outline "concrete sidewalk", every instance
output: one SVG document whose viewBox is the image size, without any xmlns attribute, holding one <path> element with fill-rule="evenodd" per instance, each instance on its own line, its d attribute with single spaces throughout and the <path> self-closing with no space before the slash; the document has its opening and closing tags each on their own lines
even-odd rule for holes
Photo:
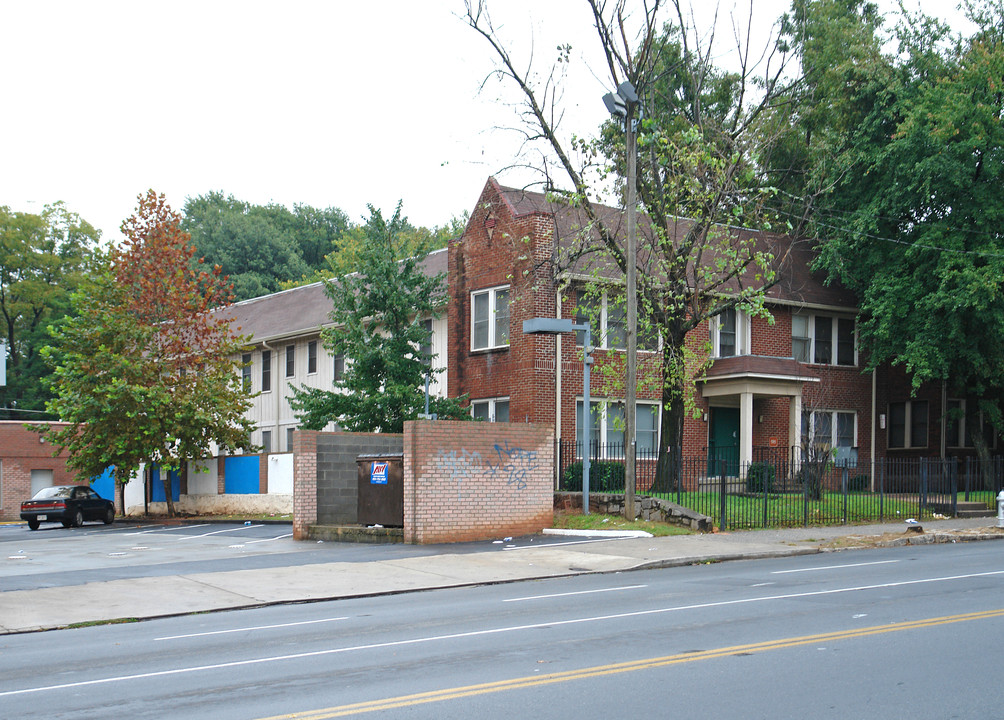
<svg viewBox="0 0 1004 720">
<path fill-rule="evenodd" d="M 366 562 L 335 562 L 301 566 L 126 579 L 71 586 L 0 592 L 0 634 L 61 628 L 78 624 L 165 616 L 276 604 L 397 593 L 582 574 L 816 553 L 842 548 L 997 539 L 1004 538 L 1004 530 L 996 528 L 995 517 L 925 522 L 923 534 L 909 533 L 902 524 L 805 528 L 650 538 L 609 539 L 583 542 L 583 538 L 569 537 L 567 543 L 515 548 L 498 545 L 485 552 L 450 553 Z"/>
</svg>

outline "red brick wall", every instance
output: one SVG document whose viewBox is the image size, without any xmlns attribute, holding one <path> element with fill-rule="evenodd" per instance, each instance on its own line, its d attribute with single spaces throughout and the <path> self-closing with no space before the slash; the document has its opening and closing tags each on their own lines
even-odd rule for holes
<svg viewBox="0 0 1004 720">
<path fill-rule="evenodd" d="M 8 521 L 20 519 L 20 503 L 31 497 L 31 470 L 52 470 L 54 485 L 76 483 L 76 474 L 66 467 L 67 454 L 63 452 L 53 458 L 53 446 L 47 443 L 40 442 L 40 435 L 26 428 L 26 423 L 19 421 L 0 421 L 0 496 L 0 520 Z"/>
<path fill-rule="evenodd" d="M 478 423 L 447 421 L 416 421 L 405 423 L 404 534 L 406 542 L 427 543 L 473 541 L 536 533 L 553 521 L 553 490 L 554 434 L 549 426 L 521 423 Z"/>
<path fill-rule="evenodd" d="M 317 523 L 317 431 L 297 430 L 293 433 L 294 466 L 293 485 L 293 539 L 302 540 L 307 539 L 309 526 Z"/>
</svg>

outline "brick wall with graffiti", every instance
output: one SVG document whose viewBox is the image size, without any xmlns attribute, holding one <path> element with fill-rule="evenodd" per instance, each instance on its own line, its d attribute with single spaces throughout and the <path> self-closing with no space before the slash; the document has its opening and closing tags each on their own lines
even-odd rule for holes
<svg viewBox="0 0 1004 720">
<path fill-rule="evenodd" d="M 439 421 L 414 421 L 405 424 L 404 513 L 404 542 L 417 543 L 461 542 L 535 533 L 550 525 L 553 519 L 554 434 L 551 425 Z"/>
</svg>

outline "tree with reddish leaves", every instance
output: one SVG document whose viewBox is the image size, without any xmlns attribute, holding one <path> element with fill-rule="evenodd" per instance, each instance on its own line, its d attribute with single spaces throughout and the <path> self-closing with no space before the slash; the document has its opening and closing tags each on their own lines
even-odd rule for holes
<svg viewBox="0 0 1004 720">
<path fill-rule="evenodd" d="M 73 298 L 74 314 L 50 329 L 55 342 L 46 355 L 54 371 L 51 382 L 55 397 L 47 408 L 69 425 L 44 427 L 44 437 L 69 453 L 69 464 L 83 477 L 95 477 L 111 467 L 119 484 L 130 481 L 143 462 L 155 464 L 161 468 L 169 514 L 175 514 L 168 475 L 186 462 L 224 452 L 248 449 L 252 425 L 244 415 L 252 402 L 241 385 L 236 359 L 246 339 L 238 335 L 221 309 L 232 300 L 230 287 L 217 266 L 212 273 L 193 271 L 191 237 L 180 229 L 181 216 L 171 210 L 164 197 L 151 190 L 140 196 L 137 212 L 123 223 L 124 244 L 109 251 L 96 274 Z"/>
</svg>

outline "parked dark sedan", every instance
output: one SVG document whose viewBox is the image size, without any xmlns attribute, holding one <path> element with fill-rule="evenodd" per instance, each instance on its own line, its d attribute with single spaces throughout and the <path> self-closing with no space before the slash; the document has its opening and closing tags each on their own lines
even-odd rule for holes
<svg viewBox="0 0 1004 720">
<path fill-rule="evenodd" d="M 102 498 L 89 486 L 56 486 L 44 488 L 35 494 L 33 498 L 21 504 L 20 518 L 26 520 L 31 530 L 37 530 L 41 522 L 61 522 L 64 527 L 81 526 L 85 520 L 101 521 L 108 525 L 114 521 L 115 511 L 113 502 Z"/>
</svg>

